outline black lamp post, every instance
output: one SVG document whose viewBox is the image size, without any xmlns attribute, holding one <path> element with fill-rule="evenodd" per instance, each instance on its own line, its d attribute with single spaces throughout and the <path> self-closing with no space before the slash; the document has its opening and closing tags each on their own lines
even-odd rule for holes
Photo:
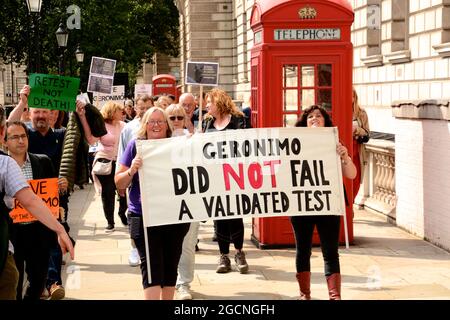
<svg viewBox="0 0 450 320">
<path fill-rule="evenodd" d="M 57 31 L 56 32 L 56 36 L 58 44 L 60 50 L 59 63 L 59 74 L 62 75 L 64 74 L 64 53 L 65 49 L 67 46 L 68 37 L 68 33 L 63 23 L 61 22 Z"/>
<path fill-rule="evenodd" d="M 31 62 L 32 50 L 33 50 L 32 46 L 29 47 L 28 66 L 28 73 L 35 72 L 40 72 L 40 55 L 39 30 L 39 25 L 41 5 L 43 0 L 26 0 L 28 11 L 32 19 L 32 27 L 34 30 L 34 39 L 35 43 L 34 48 L 35 52 L 34 56 L 35 56 L 34 67 Z"/>
</svg>

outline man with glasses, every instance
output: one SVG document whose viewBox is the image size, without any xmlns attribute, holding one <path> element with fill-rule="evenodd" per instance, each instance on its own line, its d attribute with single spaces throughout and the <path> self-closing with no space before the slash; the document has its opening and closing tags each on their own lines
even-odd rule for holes
<svg viewBox="0 0 450 320">
<path fill-rule="evenodd" d="M 193 116 L 196 106 L 195 99 L 192 93 L 184 93 L 180 96 L 179 101 L 179 103 L 185 110 L 187 117 L 188 121 L 186 121 L 186 126 L 189 131 L 189 132 L 193 133 L 195 130 L 195 125 L 194 121 Z"/>
<path fill-rule="evenodd" d="M 32 192 L 16 162 L 12 158 L 5 155 L 0 150 L 0 300 L 7 299 L 13 300 L 17 297 L 18 272 L 12 255 L 14 251 L 13 245 L 9 240 L 10 235 L 9 210 L 4 201 L 5 196 L 11 197 L 17 199 L 24 208 L 49 228 L 57 233 L 60 249 L 64 252 L 69 251 L 72 259 L 74 258 L 73 247 L 71 242 L 66 232 L 63 227 L 52 215 L 49 209 L 44 205 L 43 201 Z M 5 131 L 5 116 L 4 109 L 0 107 L 0 142 L 3 143 Z M 18 134 L 19 137 L 12 139 L 14 140 L 23 141 L 23 134 Z"/>
<path fill-rule="evenodd" d="M 56 245 L 56 237 L 49 229 L 39 222 L 36 221 L 32 222 L 19 222 L 14 224 L 15 243 L 14 241 L 15 252 L 14 257 L 16 266 L 19 272 L 19 282 L 17 288 L 17 300 L 22 300 L 24 273 L 25 268 L 29 285 L 25 293 L 24 300 L 39 300 L 45 286 L 50 255 L 50 248 Z M 58 177 L 52 164 L 51 159 L 47 156 L 28 153 L 28 131 L 26 125 L 22 122 L 16 121 L 14 122 L 8 122 L 5 137 L 5 145 L 7 146 L 9 155 L 17 162 L 27 180 L 38 179 L 53 178 Z M 62 188 L 67 188 L 67 180 L 64 178 L 60 178 Z M 60 288 L 56 287 L 54 289 L 58 291 L 60 296 L 62 293 Z M 52 297 L 56 297 L 56 291 Z"/>
</svg>

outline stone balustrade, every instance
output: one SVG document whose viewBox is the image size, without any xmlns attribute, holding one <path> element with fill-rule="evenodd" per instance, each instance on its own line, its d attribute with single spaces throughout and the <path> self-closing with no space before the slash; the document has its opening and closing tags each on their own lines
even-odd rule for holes
<svg viewBox="0 0 450 320">
<path fill-rule="evenodd" d="M 373 210 L 382 213 L 395 220 L 396 202 L 397 201 L 395 185 L 395 143 L 387 140 L 376 139 L 372 139 L 365 145 L 367 163 L 365 167 L 365 172 L 360 190 L 355 200 L 355 204 L 366 209 Z"/>
</svg>

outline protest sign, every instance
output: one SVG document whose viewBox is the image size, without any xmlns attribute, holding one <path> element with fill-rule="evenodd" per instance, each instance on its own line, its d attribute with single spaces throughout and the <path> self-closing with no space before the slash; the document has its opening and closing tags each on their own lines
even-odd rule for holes
<svg viewBox="0 0 450 320">
<path fill-rule="evenodd" d="M 253 217 L 289 216 L 296 215 L 343 215 L 345 211 L 343 184 L 340 159 L 336 152 L 337 136 L 337 128 L 259 128 L 261 129 L 231 130 L 165 139 L 136 141 L 137 151 L 143 160 L 143 165 L 139 171 L 142 205 L 145 226 L 153 226 L 198 221 Z"/>
<path fill-rule="evenodd" d="M 147 94 L 150 96 L 152 96 L 152 84 L 136 84 L 135 87 L 135 92 L 134 96 L 136 101 L 137 99 L 140 95 Z"/>
<path fill-rule="evenodd" d="M 114 77 L 115 68 L 116 64 L 116 60 L 93 56 L 91 60 L 90 72 L 88 81 L 87 92 L 96 92 L 111 95 Z"/>
<path fill-rule="evenodd" d="M 29 107 L 36 108 L 55 109 L 65 111 L 75 111 L 76 107 L 76 96 L 77 96 L 80 83 L 80 78 L 66 77 L 54 75 L 40 74 L 30 74 L 29 83 L 31 90 L 28 100 Z"/>
<path fill-rule="evenodd" d="M 219 64 L 211 62 L 197 62 L 187 61 L 186 66 L 186 76 L 185 83 L 187 84 L 198 85 L 217 86 L 218 84 Z"/>
<path fill-rule="evenodd" d="M 98 107 L 97 108 L 101 109 L 106 102 L 111 101 L 115 102 L 123 106 L 124 105 L 125 95 L 125 88 L 124 84 L 119 86 L 113 86 L 112 88 L 112 92 L 111 94 L 107 94 L 99 93 L 93 97 L 94 105 Z"/>
<path fill-rule="evenodd" d="M 28 180 L 28 184 L 30 185 L 32 191 L 39 197 L 43 200 L 46 205 L 50 210 L 55 217 L 55 218 L 59 218 L 59 199 L 58 182 L 58 178 L 52 178 L 48 179 L 44 179 Z M 10 212 L 10 216 L 14 223 L 21 223 L 34 221 L 38 220 L 36 218 L 23 208 L 17 199 L 14 199 L 14 208 Z"/>
</svg>

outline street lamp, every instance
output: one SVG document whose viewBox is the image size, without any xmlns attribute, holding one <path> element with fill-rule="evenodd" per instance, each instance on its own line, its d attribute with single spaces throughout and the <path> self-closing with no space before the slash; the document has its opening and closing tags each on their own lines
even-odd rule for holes
<svg viewBox="0 0 450 320">
<path fill-rule="evenodd" d="M 28 8 L 28 11 L 31 13 L 39 13 L 41 9 L 42 1 L 43 0 L 26 0 Z"/>
<path fill-rule="evenodd" d="M 78 44 L 76 51 L 75 50 L 75 54 L 77 63 L 81 64 L 83 62 L 84 58 L 84 53 L 80 48 Z"/>
<path fill-rule="evenodd" d="M 78 74 L 81 79 L 81 67 L 84 60 L 84 53 L 80 48 L 79 43 L 75 52 L 75 55 L 78 66 Z"/>
<path fill-rule="evenodd" d="M 28 73 L 32 72 L 30 71 L 39 72 L 40 70 L 40 50 L 39 31 L 39 27 L 40 13 L 42 2 L 42 0 L 26 0 L 27 8 L 32 20 L 32 29 L 34 29 L 34 37 L 35 55 L 34 53 L 35 59 L 35 65 L 33 66 L 31 62 L 32 50 L 31 46 L 29 47 L 28 62 Z M 32 68 L 33 67 L 36 69 L 32 70 Z M 30 43 L 32 42 L 30 39 Z"/>
<path fill-rule="evenodd" d="M 56 32 L 56 36 L 59 48 L 61 52 L 60 51 L 59 64 L 59 74 L 62 75 L 64 74 L 64 51 L 67 45 L 68 37 L 68 32 L 65 27 L 63 23 L 61 22 L 57 31 Z"/>
</svg>

